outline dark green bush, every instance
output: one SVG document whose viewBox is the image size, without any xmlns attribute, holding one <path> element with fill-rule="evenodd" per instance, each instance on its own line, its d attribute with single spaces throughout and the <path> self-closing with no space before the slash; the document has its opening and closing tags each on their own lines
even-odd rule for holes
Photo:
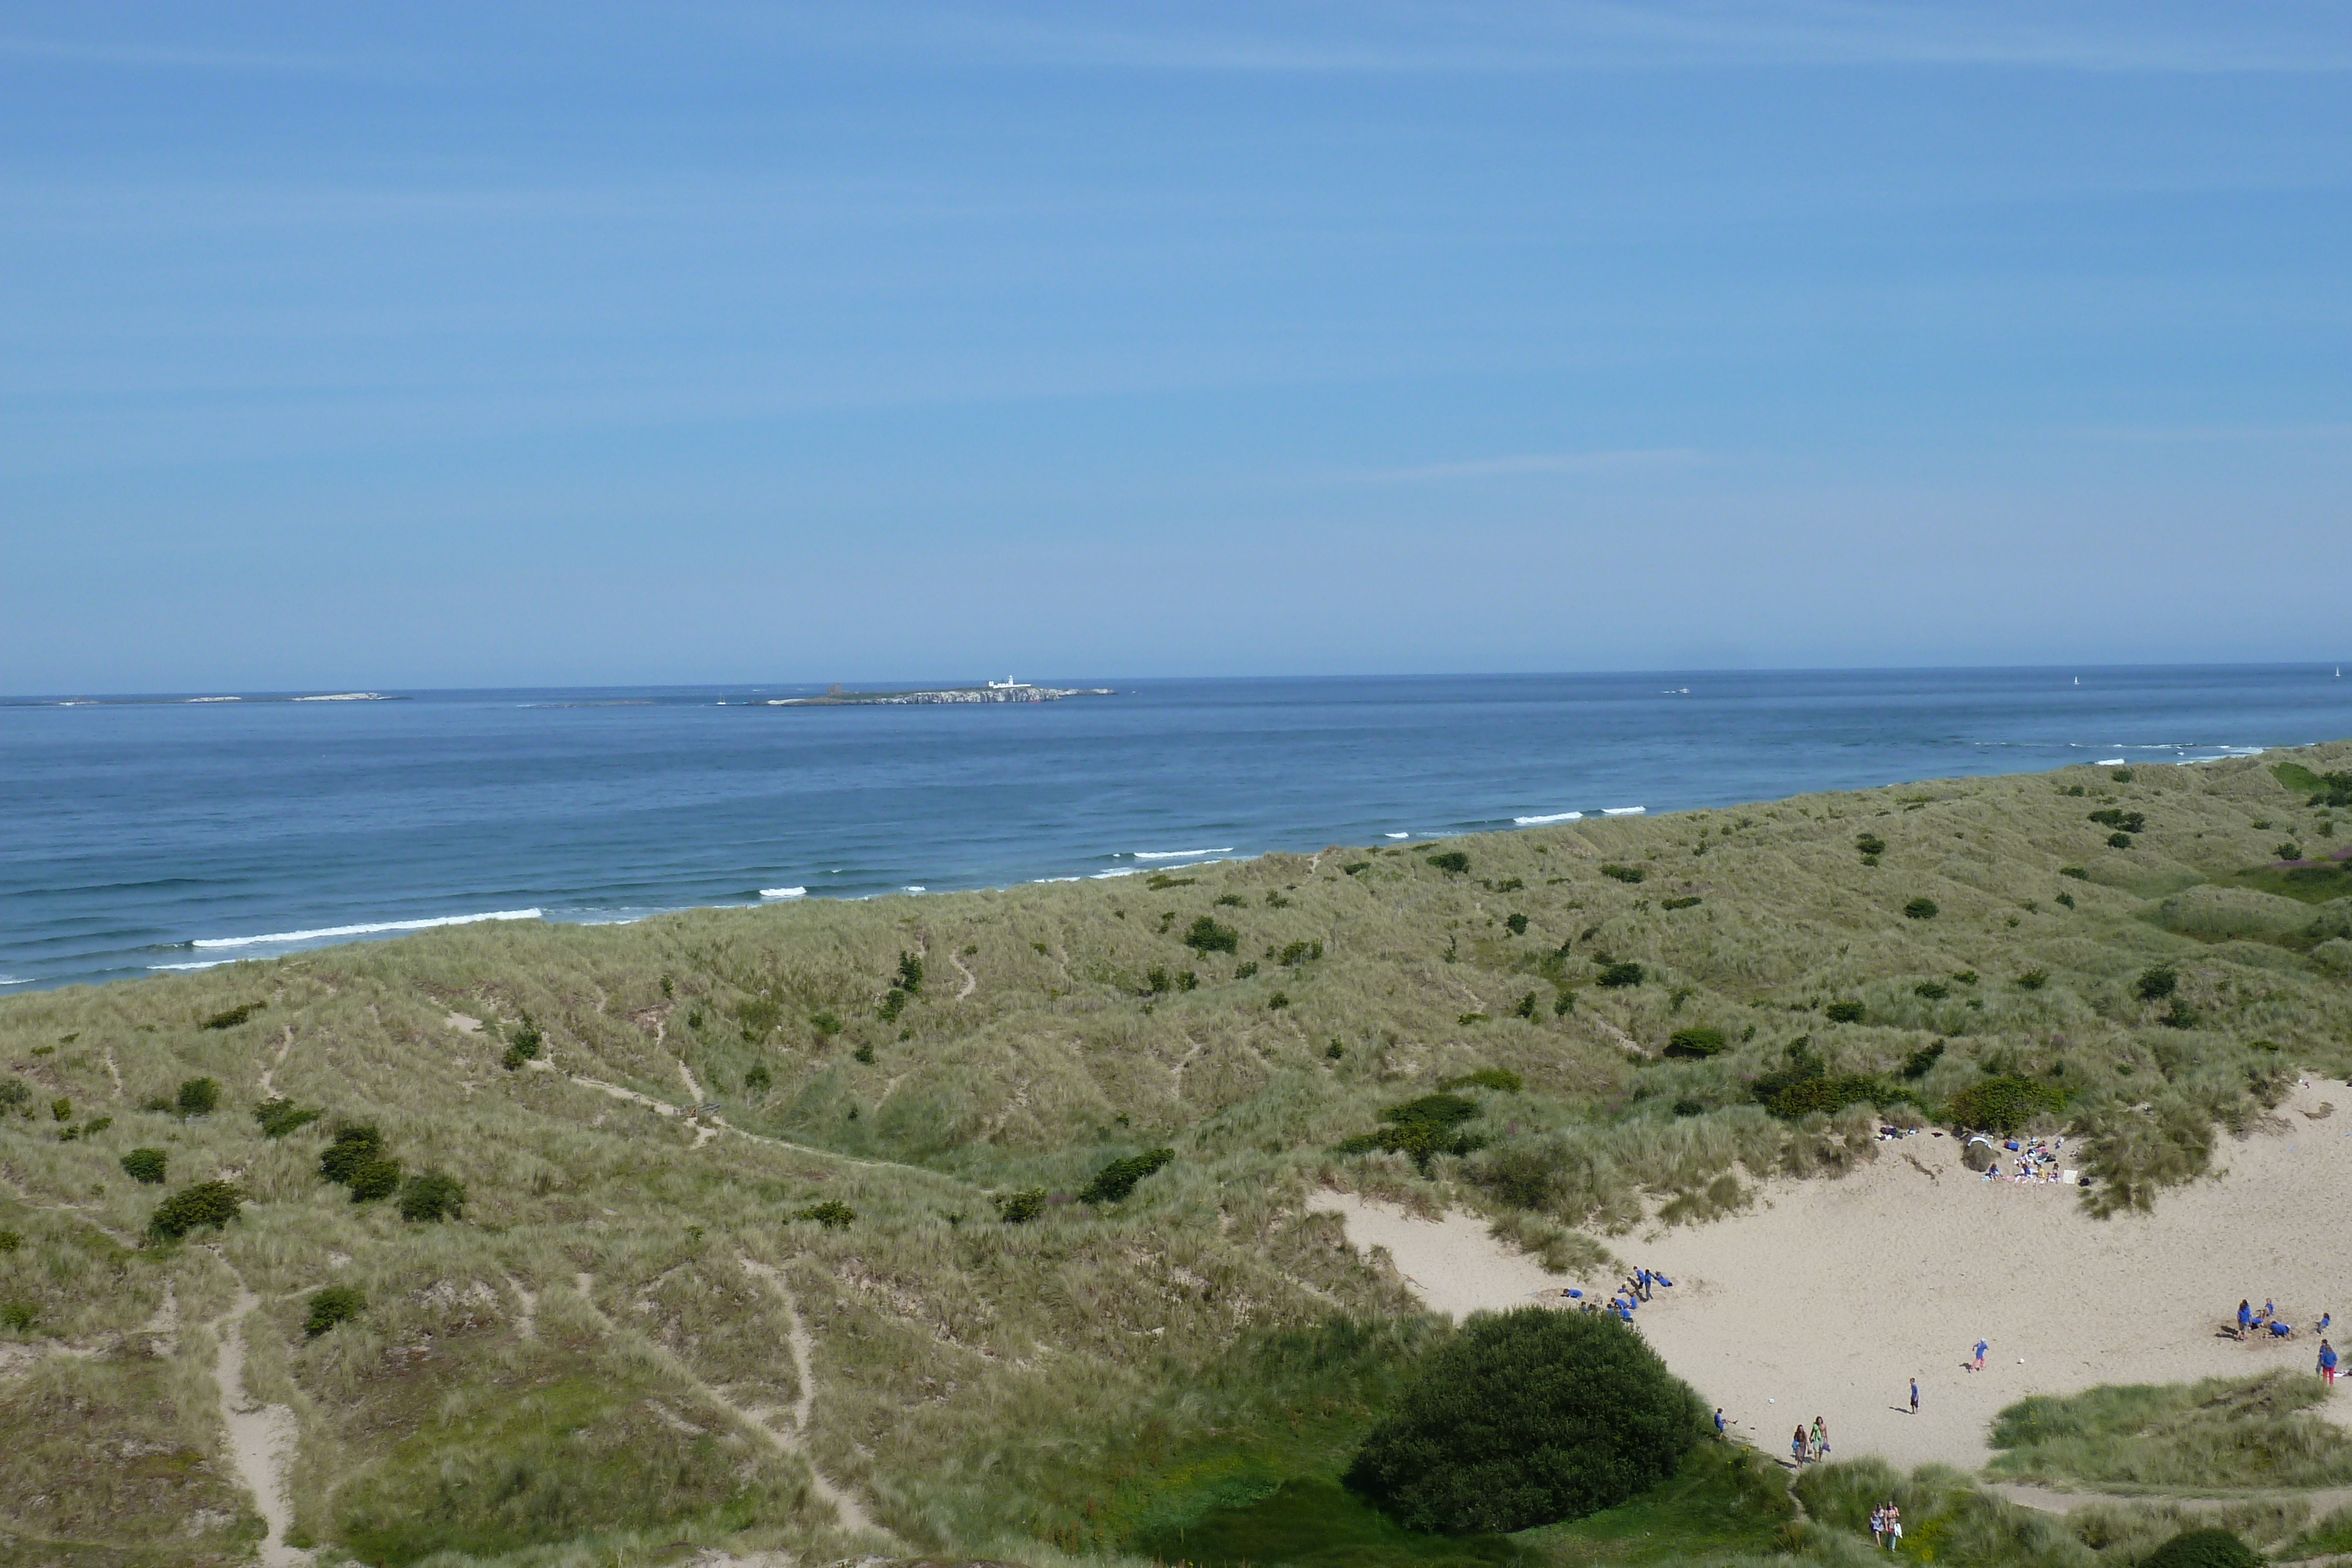
<svg viewBox="0 0 2352 1568">
<path fill-rule="evenodd" d="M 1245 906 L 1246 901 L 1238 894 L 1229 893 L 1219 896 L 1213 901 L 1213 906 L 1229 906 L 1238 908 Z"/>
<path fill-rule="evenodd" d="M 2027 991 L 2039 991 L 2046 987 L 2049 977 L 2046 969 L 2035 968 L 2019 975 L 2013 982 L 2017 988 Z"/>
<path fill-rule="evenodd" d="M 399 1161 L 379 1157 L 360 1165 L 353 1172 L 347 1185 L 354 1203 L 371 1202 L 392 1197 L 401 1188 L 402 1168 Z"/>
<path fill-rule="evenodd" d="M 1710 1027 L 1697 1027 L 1673 1031 L 1664 1053 L 1667 1057 L 1695 1059 L 1703 1059 L 1714 1056 L 1727 1049 L 1727 1042 L 1722 1030 Z"/>
<path fill-rule="evenodd" d="M 1913 988 L 1914 995 L 1930 1000 L 1942 1000 L 1949 997 L 1949 989 L 1944 983 L 1930 980 L 1918 983 Z"/>
<path fill-rule="evenodd" d="M 24 1244 L 24 1238 L 21 1233 L 9 1229 L 0 1229 L 0 1255 L 9 1255 L 20 1250 Z"/>
<path fill-rule="evenodd" d="M 820 1010 L 811 1016 L 810 1024 L 813 1030 L 822 1039 L 829 1039 L 842 1032 L 844 1025 L 840 1018 L 831 1010 Z"/>
<path fill-rule="evenodd" d="M 1455 874 L 1466 873 L 1470 868 L 1470 862 L 1466 853 L 1457 851 L 1449 851 L 1425 857 L 1427 863 L 1444 872 Z"/>
<path fill-rule="evenodd" d="M 1530 991 L 1524 994 L 1520 999 L 1511 1009 L 1512 1015 L 1531 1022 L 1537 1020 L 1537 992 Z"/>
<path fill-rule="evenodd" d="M 1810 1037 L 1803 1037 L 1787 1046 L 1781 1069 L 1759 1078 L 1750 1087 L 1754 1098 L 1777 1118 L 1794 1121 L 1815 1112 L 1833 1113 L 1853 1103 L 1885 1104 L 1910 1100 L 1910 1092 L 1892 1087 L 1875 1076 L 1862 1074 L 1831 1074 L 1811 1048 Z"/>
<path fill-rule="evenodd" d="M 2299 844 L 2292 841 L 2283 841 L 2273 846 L 2273 855 L 2276 860 L 2291 862 L 2301 861 L 2302 852 Z"/>
<path fill-rule="evenodd" d="M 1697 906 L 1703 900 L 1696 894 L 1667 898 L 1661 902 L 1661 907 L 1665 910 L 1676 910 Z"/>
<path fill-rule="evenodd" d="M 142 1184 L 160 1185 L 166 1179 L 167 1157 L 166 1151 L 152 1148 L 136 1148 L 123 1155 L 120 1163 L 125 1174 Z"/>
<path fill-rule="evenodd" d="M 1041 1187 L 998 1196 L 993 1200 L 1003 1223 L 1017 1224 L 1029 1222 L 1042 1214 L 1045 1206 L 1046 1195 Z"/>
<path fill-rule="evenodd" d="M 1340 1154 L 1360 1154 L 1379 1151 L 1404 1153 L 1426 1174 L 1431 1160 L 1438 1155 L 1465 1155 L 1478 1146 L 1478 1140 L 1457 1130 L 1460 1124 L 1479 1114 L 1476 1103 L 1444 1092 L 1383 1109 L 1379 1114 L 1385 1127 L 1345 1140 L 1335 1147 Z"/>
<path fill-rule="evenodd" d="M 1865 1015 L 1865 1007 L 1858 1000 L 1846 999 L 1829 1002 L 1823 1009 L 1824 1018 L 1834 1022 L 1861 1022 Z"/>
<path fill-rule="evenodd" d="M 328 1147 L 322 1152 L 319 1166 L 320 1174 L 328 1180 L 347 1185 L 360 1169 L 379 1157 L 383 1144 L 380 1130 L 372 1124 L 356 1124 L 338 1125 Z"/>
<path fill-rule="evenodd" d="M 309 1299 L 305 1330 L 306 1337 L 316 1338 L 327 1333 L 339 1324 L 357 1317 L 365 1308 L 365 1293 L 353 1286 L 331 1286 L 314 1292 Z"/>
<path fill-rule="evenodd" d="M 1235 953 L 1238 946 L 1238 933 L 1234 928 L 1222 925 L 1204 914 L 1194 920 L 1183 939 L 1184 945 L 1204 955 L 1213 952 Z"/>
<path fill-rule="evenodd" d="M 1946 1047 L 1944 1040 L 1937 1040 L 1908 1054 L 1901 1070 L 1903 1079 L 1915 1082 L 1924 1077 L 1945 1054 Z"/>
<path fill-rule="evenodd" d="M 460 1218 L 467 1198 L 463 1182 L 445 1173 L 431 1170 L 408 1177 L 400 1188 L 399 1211 L 404 1219 L 419 1222 L 434 1222 Z M 354 1183 L 354 1197 L 359 1190 Z"/>
<path fill-rule="evenodd" d="M 772 1086 L 772 1074 L 764 1062 L 754 1062 L 745 1071 L 743 1077 L 743 1087 L 747 1093 L 763 1093 Z"/>
<path fill-rule="evenodd" d="M 2267 1559 L 2231 1532 L 2220 1528 L 2207 1527 L 2187 1531 L 2169 1539 L 2140 1563 L 2139 1568 L 2263 1568 Z"/>
<path fill-rule="evenodd" d="M 1195 885 L 1197 879 L 1190 877 L 1179 877 L 1161 873 L 1149 876 L 1145 885 L 1151 890 L 1162 890 L 1176 886 Z"/>
<path fill-rule="evenodd" d="M 1604 875 L 1629 884 L 1639 883 L 1645 879 L 1645 871 L 1642 868 L 1613 863 L 1604 863 L 1600 869 Z"/>
<path fill-rule="evenodd" d="M 1289 1007 L 1290 999 L 1286 992 L 1277 989 L 1268 997 L 1265 1005 L 1269 1010 L 1280 1010 Z"/>
<path fill-rule="evenodd" d="M 2087 881 L 2089 873 L 2085 868 L 2077 866 L 2064 866 L 2060 869 L 2059 874 L 2072 879 Z"/>
<path fill-rule="evenodd" d="M 2021 1130 L 2037 1116 L 2063 1109 L 2063 1098 L 2056 1092 L 2029 1078 L 2005 1075 L 1982 1078 L 1952 1096 L 1944 1106 L 1944 1118 L 1955 1128 L 2010 1134 Z"/>
<path fill-rule="evenodd" d="M 178 1088 L 175 1103 L 177 1110 L 184 1115 L 209 1115 L 217 1106 L 219 1099 L 219 1087 L 216 1082 L 206 1076 L 184 1081 Z"/>
<path fill-rule="evenodd" d="M 2131 768 L 2126 768 L 2115 770 L 2110 775 L 2111 780 L 2120 783 L 2129 783 L 2134 781 L 2135 774 Z"/>
<path fill-rule="evenodd" d="M 1237 980 L 1254 977 L 1258 972 L 1258 964 L 1253 960 L 1241 963 L 1235 968 L 1234 977 Z"/>
<path fill-rule="evenodd" d="M 2178 972 L 2168 965 L 2158 965 L 2144 970 L 2135 982 L 2135 993 L 2141 1001 L 2155 1001 L 2172 996 L 2178 988 Z"/>
<path fill-rule="evenodd" d="M 1174 1158 L 1173 1149 L 1163 1147 L 1110 1162 L 1101 1168 L 1079 1195 L 1080 1200 L 1092 1204 L 1108 1204 L 1123 1201 L 1141 1180 L 1162 1168 Z"/>
<path fill-rule="evenodd" d="M 1348 1472 L 1347 1482 L 1410 1529 L 1453 1533 L 1512 1531 L 1588 1515 L 1647 1491 L 1675 1473 L 1702 1430 L 1703 1406 L 1633 1330 L 1608 1315 L 1568 1313 L 1533 1307 L 1472 1317 L 1460 1333 L 1427 1356 L 1392 1413 L 1373 1429 Z"/>
<path fill-rule="evenodd" d="M 2131 836 L 2126 832 L 2117 831 L 2107 838 L 2106 842 L 2109 847 L 2120 850 L 2128 850 L 2132 848 L 2134 841 Z"/>
<path fill-rule="evenodd" d="M 1916 897 L 1904 904 L 1903 913 L 1908 919 L 1924 920 L 1935 918 L 1940 913 L 1937 904 L 1927 897 Z"/>
<path fill-rule="evenodd" d="M 1309 941 L 1295 941 L 1282 947 L 1276 960 L 1284 966 L 1295 967 L 1322 958 L 1322 943 L 1318 940 Z"/>
<path fill-rule="evenodd" d="M 1370 868 L 1371 862 L 1357 862 L 1345 864 L 1341 869 L 1346 875 L 1354 876 Z"/>
<path fill-rule="evenodd" d="M 1599 984 L 1605 988 L 1619 988 L 1637 987 L 1643 983 L 1645 973 L 1643 964 L 1633 961 L 1622 961 L 1605 965 L 1598 977 Z"/>
<path fill-rule="evenodd" d="M 543 1044 L 542 1035 L 528 1014 L 523 1014 L 520 1022 L 509 1036 L 507 1047 L 501 1057 L 501 1063 L 509 1071 L 519 1070 L 524 1062 L 538 1059 Z M 771 1010 L 775 1007 L 773 1003 L 761 1003 Z M 750 1025 L 746 1022 L 746 1033 L 750 1033 Z"/>
<path fill-rule="evenodd" d="M 2095 823 L 2117 829 L 2126 833 L 2137 833 L 2145 830 L 2145 816 L 2138 812 L 2126 812 L 2115 807 L 2088 812 L 2088 820 Z"/>
<path fill-rule="evenodd" d="M 825 1200 L 796 1211 L 792 1218 L 797 1220 L 813 1221 L 828 1229 L 847 1228 L 855 1220 L 855 1212 L 850 1207 L 837 1200 Z"/>
<path fill-rule="evenodd" d="M 1855 841 L 1857 850 L 1865 856 L 1878 856 L 1885 852 L 1886 846 L 1884 840 L 1872 833 L 1864 833 L 1858 836 Z"/>
<path fill-rule="evenodd" d="M 1514 912 L 1506 917 L 1504 924 L 1507 929 L 1515 936 L 1525 935 L 1528 924 L 1528 917 L 1522 913 Z"/>
<path fill-rule="evenodd" d="M 852 1051 L 852 1059 L 862 1064 L 873 1064 L 877 1059 L 875 1051 L 871 1043 L 862 1042 Z"/>
<path fill-rule="evenodd" d="M 289 1099 L 274 1098 L 257 1106 L 253 1113 L 264 1136 L 273 1139 L 281 1138 L 320 1117 L 322 1113 L 320 1110 L 302 1107 Z"/>
<path fill-rule="evenodd" d="M 896 1021 L 908 1001 L 908 992 L 894 986 L 887 993 L 878 1009 L 879 1017 L 886 1021 Z"/>
<path fill-rule="evenodd" d="M 222 1226 L 236 1217 L 245 1195 L 233 1184 L 215 1181 L 191 1185 L 162 1202 L 150 1218 L 150 1233 L 159 1239 L 175 1240 L 204 1226 Z"/>
<path fill-rule="evenodd" d="M 924 981 L 924 966 L 922 958 L 917 955 L 901 951 L 898 969 L 898 988 L 911 995 L 920 993 Z"/>
<path fill-rule="evenodd" d="M 72 1103 L 69 1097 L 60 1097 L 52 1101 L 50 1107 L 53 1120 L 62 1122 L 69 1120 L 72 1114 Z"/>
<path fill-rule="evenodd" d="M 222 1030 L 244 1024 L 254 1013 L 267 1007 L 267 1002 L 256 1001 L 241 1005 L 213 1015 L 204 1020 L 200 1027 L 207 1030 Z"/>
<path fill-rule="evenodd" d="M 2307 804 L 2314 807 L 2352 808 L 2352 771 L 2332 771 L 2317 776 L 2323 787 L 2310 797 Z"/>
</svg>

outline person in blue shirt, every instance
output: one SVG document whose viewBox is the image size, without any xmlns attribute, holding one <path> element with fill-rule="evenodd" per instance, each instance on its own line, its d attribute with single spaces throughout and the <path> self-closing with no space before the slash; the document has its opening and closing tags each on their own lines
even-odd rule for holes
<svg viewBox="0 0 2352 1568">
<path fill-rule="evenodd" d="M 1726 1436 L 1727 1424 L 1725 1416 L 1721 1407 L 1716 1407 L 1713 1417 L 1716 1433 L 1718 1439 L 1723 1439 Z M 2332 1352 L 2326 1352 L 2326 1354 L 2332 1354 Z"/>
<path fill-rule="evenodd" d="M 2328 1341 L 2322 1339 L 2317 1363 L 2319 1372 L 2325 1383 L 2331 1387 L 2335 1384 L 2338 1361 L 2338 1356 Z"/>
<path fill-rule="evenodd" d="M 1919 1413 L 1920 1404 L 1919 1387 L 1916 1376 L 1910 1379 L 1910 1410 L 1915 1416 Z"/>
<path fill-rule="evenodd" d="M 1977 1371 L 1983 1370 L 1985 1359 L 1990 1348 L 1988 1343 L 1980 1339 L 1973 1346 L 1973 1364 L 1971 1369 Z"/>
<path fill-rule="evenodd" d="M 2253 1314 L 2248 1300 L 2242 1299 L 2237 1312 L 2238 1336 L 2242 1339 L 2247 1336 L 2252 1325 Z"/>
</svg>

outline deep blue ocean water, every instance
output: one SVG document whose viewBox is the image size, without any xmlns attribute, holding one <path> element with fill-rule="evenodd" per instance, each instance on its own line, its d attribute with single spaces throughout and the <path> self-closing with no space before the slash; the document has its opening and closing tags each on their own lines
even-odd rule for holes
<svg viewBox="0 0 2352 1568">
<path fill-rule="evenodd" d="M 2352 685 L 2324 666 L 1052 682 L 1116 687 L 1116 695 L 998 706 L 774 708 L 744 703 L 812 688 L 418 692 L 379 702 L 129 700 L 0 702 L 0 991 L 134 976 L 389 934 L 412 923 L 530 911 L 550 921 L 614 921 L 692 905 L 757 903 L 770 894 L 857 897 L 1112 874 L 1195 859 L 1507 827 L 1517 820 L 1639 806 L 1654 812 L 1937 777 L 2040 769 L 2086 760 L 2184 761 L 2352 736 Z"/>
</svg>

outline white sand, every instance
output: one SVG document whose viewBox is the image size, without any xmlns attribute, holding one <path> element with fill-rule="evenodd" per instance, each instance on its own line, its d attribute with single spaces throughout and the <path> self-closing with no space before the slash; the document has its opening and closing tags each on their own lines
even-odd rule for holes
<svg viewBox="0 0 2352 1568">
<path fill-rule="evenodd" d="M 2173 1382 L 2284 1366 L 2309 1372 L 2318 1345 L 2306 1333 L 2324 1310 L 2352 1318 L 2352 1250 L 2336 1230 L 2352 1210 L 2352 1089 L 2303 1088 L 2278 1112 L 2286 1126 L 2218 1145 L 2220 1177 L 2159 1194 L 2154 1216 L 2087 1218 L 2070 1188 L 1983 1181 L 1961 1166 L 1953 1138 L 1922 1135 L 1880 1145 L 1877 1162 L 1843 1180 L 1772 1181 L 1752 1211 L 1725 1222 L 1611 1241 L 1628 1264 L 1646 1264 L 1676 1281 L 1637 1312 L 1637 1325 L 1675 1369 L 1768 1453 L 1784 1453 L 1793 1427 L 1823 1416 L 1836 1457 L 1878 1453 L 1903 1469 L 1933 1460 L 1973 1470 L 1989 1458 L 1984 1435 L 1998 1409 L 2032 1393 L 2073 1392 L 2099 1383 Z M 1451 1314 L 1525 1304 L 1533 1291 L 1562 1282 L 1487 1237 L 1483 1224 L 1458 1213 L 1434 1224 L 1349 1195 L 1320 1194 L 1313 1207 L 1340 1213 L 1356 1247 L 1383 1246 L 1423 1301 Z M 2215 1335 L 2242 1297 L 2273 1298 L 2300 1334 L 2292 1343 L 2242 1343 Z M 1979 1336 L 1992 1345 L 1981 1375 L 1962 1366 Z M 1907 1378 L 1918 1376 L 1923 1413 L 1909 1415 Z M 2307 1118 L 2332 1100 L 2334 1115 Z"/>
</svg>

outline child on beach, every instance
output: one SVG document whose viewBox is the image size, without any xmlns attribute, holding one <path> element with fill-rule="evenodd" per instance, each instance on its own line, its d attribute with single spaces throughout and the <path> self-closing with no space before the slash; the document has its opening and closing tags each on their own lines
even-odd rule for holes
<svg viewBox="0 0 2352 1568">
<path fill-rule="evenodd" d="M 1727 1437 L 1727 1423 L 1722 1407 L 1717 1407 L 1714 1413 L 1714 1426 L 1717 1437 L 1721 1440 Z"/>
<path fill-rule="evenodd" d="M 2317 1359 L 2317 1367 L 2325 1384 L 2331 1387 L 2336 1384 L 2338 1361 L 2338 1356 L 2328 1341 L 2322 1339 Z"/>
<path fill-rule="evenodd" d="M 2238 1337 L 2242 1340 L 2247 1337 L 2252 1325 L 2253 1316 L 2248 1299 L 2242 1299 L 2237 1313 Z"/>
<path fill-rule="evenodd" d="M 1910 1379 L 1909 1396 L 1911 1414 L 1916 1415 L 1919 1413 L 1920 1404 L 1919 1387 L 1916 1376 Z"/>
<path fill-rule="evenodd" d="M 1973 1346 L 1973 1360 L 1971 1370 L 1979 1372 L 1983 1370 L 1986 1357 L 1990 1347 L 1988 1343 L 1980 1338 Z"/>
</svg>

